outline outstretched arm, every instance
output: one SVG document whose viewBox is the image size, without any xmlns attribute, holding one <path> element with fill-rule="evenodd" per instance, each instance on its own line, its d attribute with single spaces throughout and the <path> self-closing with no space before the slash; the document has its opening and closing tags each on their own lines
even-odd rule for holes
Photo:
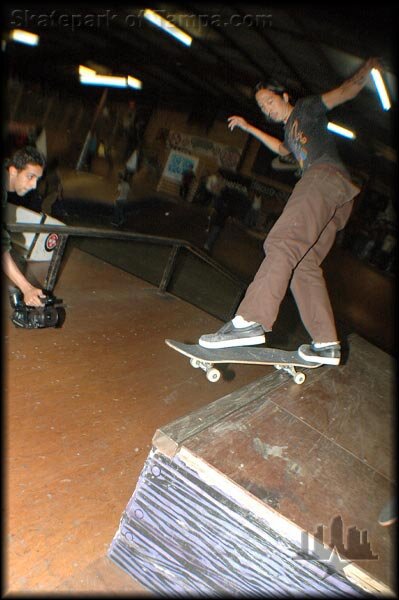
<svg viewBox="0 0 399 600">
<path fill-rule="evenodd" d="M 277 154 L 284 156 L 290 153 L 279 139 L 274 137 L 251 125 L 243 118 L 239 116 L 232 116 L 228 118 L 228 126 L 231 131 L 236 127 L 238 127 L 244 131 L 248 132 L 269 148 L 269 149 Z"/>
<path fill-rule="evenodd" d="M 22 291 L 26 305 L 31 306 L 40 306 L 44 303 L 40 300 L 46 298 L 41 289 L 36 288 L 32 285 L 31 285 L 18 268 L 8 251 L 3 253 L 3 268 L 4 272 L 15 285 Z"/>
<path fill-rule="evenodd" d="M 363 65 L 352 77 L 345 81 L 337 88 L 323 94 L 322 99 L 327 108 L 330 109 L 356 97 L 357 95 L 365 85 L 370 71 L 374 68 L 381 68 L 377 58 L 369 58 Z"/>
</svg>

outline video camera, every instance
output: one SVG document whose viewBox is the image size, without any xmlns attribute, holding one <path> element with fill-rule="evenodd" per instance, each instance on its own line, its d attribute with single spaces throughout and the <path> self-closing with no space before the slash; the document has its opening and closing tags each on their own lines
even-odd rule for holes
<svg viewBox="0 0 399 600">
<path fill-rule="evenodd" d="M 14 310 L 11 319 L 16 327 L 32 329 L 53 327 L 60 328 L 64 322 L 66 314 L 63 306 L 58 306 L 63 300 L 55 298 L 51 292 L 43 291 L 46 296 L 43 306 L 37 307 L 27 306 L 23 300 L 22 292 L 18 289 L 13 289 L 10 296 L 11 305 Z"/>
</svg>

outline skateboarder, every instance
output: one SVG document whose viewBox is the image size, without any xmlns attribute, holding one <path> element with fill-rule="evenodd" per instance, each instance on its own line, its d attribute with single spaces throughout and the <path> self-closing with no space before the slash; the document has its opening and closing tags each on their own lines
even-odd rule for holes
<svg viewBox="0 0 399 600">
<path fill-rule="evenodd" d="M 45 158 L 36 148 L 27 146 L 16 151 L 12 158 L 6 164 L 6 171 L 3 175 L 2 190 L 2 204 L 3 214 L 7 201 L 7 191 L 16 192 L 19 196 L 23 196 L 31 190 L 35 189 L 38 181 L 42 175 L 45 165 Z M 3 220 L 2 227 L 2 251 L 3 271 L 16 286 L 20 289 L 24 296 L 25 304 L 29 306 L 41 306 L 45 297 L 41 289 L 34 287 L 25 277 L 20 270 L 10 254 L 11 246 L 11 240 Z"/>
<path fill-rule="evenodd" d="M 284 142 L 258 129 L 239 116 L 229 116 L 228 127 L 232 130 L 237 127 L 251 134 L 281 157 L 293 152 L 301 168 L 302 176 L 296 185 L 281 215 L 267 236 L 264 246 L 266 256 L 238 308 L 235 317 L 215 333 L 201 336 L 199 344 L 207 348 L 222 348 L 265 343 L 265 332 L 271 332 L 289 283 L 304 324 L 313 341 L 299 356 L 311 362 L 336 365 L 340 363 L 340 348 L 331 305 L 320 265 L 333 245 L 336 233 L 344 227 L 351 213 L 354 197 L 361 191 L 350 180 L 348 172 L 339 157 L 332 136 L 327 129 L 326 111 L 356 97 L 365 84 L 371 69 L 378 66 L 376 59 L 369 59 L 356 74 L 336 88 L 326 93 L 302 98 L 293 105 L 284 89 L 275 84 L 258 84 L 255 90 L 255 100 L 267 119 L 284 124 Z"/>
</svg>

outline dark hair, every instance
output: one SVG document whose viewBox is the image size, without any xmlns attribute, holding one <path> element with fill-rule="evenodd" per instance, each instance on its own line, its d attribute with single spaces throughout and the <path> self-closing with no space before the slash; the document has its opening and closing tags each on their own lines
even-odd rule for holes
<svg viewBox="0 0 399 600">
<path fill-rule="evenodd" d="M 285 89 L 280 83 L 275 80 L 270 80 L 266 81 L 262 81 L 258 82 L 254 88 L 254 96 L 258 92 L 263 89 L 266 89 L 278 94 L 282 95 L 286 90 Z"/>
<path fill-rule="evenodd" d="M 14 166 L 18 170 L 22 170 L 29 164 L 38 165 L 44 168 L 46 164 L 46 160 L 43 154 L 33 146 L 26 146 L 16 151 L 12 157 L 12 158 L 7 161 L 7 167 Z"/>
</svg>

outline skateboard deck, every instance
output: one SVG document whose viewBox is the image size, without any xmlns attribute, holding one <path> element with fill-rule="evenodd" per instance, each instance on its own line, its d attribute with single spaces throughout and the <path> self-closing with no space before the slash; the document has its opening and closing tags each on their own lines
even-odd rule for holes
<svg viewBox="0 0 399 600">
<path fill-rule="evenodd" d="M 206 372 L 206 376 L 209 381 L 215 382 L 220 379 L 221 373 L 214 365 L 220 363 L 230 363 L 251 364 L 270 365 L 289 373 L 297 384 L 301 384 L 306 380 L 306 375 L 302 372 L 297 372 L 296 367 L 316 368 L 323 365 L 320 363 L 311 363 L 303 359 L 299 356 L 297 351 L 289 351 L 273 348 L 264 348 L 251 346 L 220 349 L 208 349 L 198 345 L 193 345 L 187 344 L 177 341 L 166 339 L 166 344 L 178 352 L 190 358 L 190 364 L 195 368 L 201 368 Z"/>
</svg>

